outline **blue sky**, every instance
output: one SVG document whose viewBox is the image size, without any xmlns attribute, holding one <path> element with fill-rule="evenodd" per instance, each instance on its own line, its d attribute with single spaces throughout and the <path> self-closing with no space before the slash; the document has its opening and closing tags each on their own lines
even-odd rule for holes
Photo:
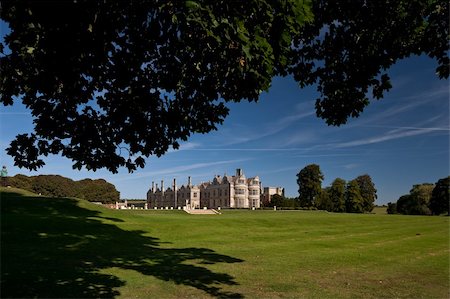
<svg viewBox="0 0 450 299">
<path fill-rule="evenodd" d="M 18 102 L 12 107 L 0 106 L 0 164 L 8 166 L 9 175 L 22 174 L 30 175 L 45 174 L 57 174 L 77 180 L 85 178 L 103 178 L 114 184 L 121 193 L 121 198 L 144 198 L 152 181 L 159 183 L 163 178 L 167 184 L 175 177 L 180 184 L 185 183 L 190 175 L 194 183 L 211 180 L 215 174 L 234 174 L 236 168 L 242 168 L 247 176 L 259 175 L 264 186 L 280 186 L 285 188 L 287 196 L 298 196 L 296 174 L 305 166 L 312 163 L 319 164 L 325 178 L 322 186 L 328 186 L 337 177 L 349 180 L 366 173 L 371 176 L 378 191 L 377 205 L 397 200 L 399 196 L 408 193 L 413 184 L 428 182 L 433 183 L 449 174 L 449 80 L 439 80 L 435 74 L 436 62 L 426 57 L 411 57 L 396 64 L 389 72 L 394 86 L 382 100 L 374 100 L 358 119 L 350 119 L 348 123 L 340 127 L 328 127 L 323 120 L 316 117 L 314 111 L 315 87 L 300 89 L 292 78 L 275 78 L 269 92 L 262 94 L 259 103 L 241 103 L 229 104 L 230 114 L 218 131 L 203 135 L 194 135 L 176 151 L 171 151 L 161 158 L 149 158 L 146 167 L 130 175 L 124 168 L 117 175 L 102 170 L 95 172 L 83 170 L 79 171 L 72 170 L 70 160 L 56 156 L 49 156 L 45 161 L 47 165 L 34 173 L 15 167 L 12 158 L 6 155 L 5 149 L 17 134 L 31 132 L 33 127 L 31 113 Z"/>
</svg>

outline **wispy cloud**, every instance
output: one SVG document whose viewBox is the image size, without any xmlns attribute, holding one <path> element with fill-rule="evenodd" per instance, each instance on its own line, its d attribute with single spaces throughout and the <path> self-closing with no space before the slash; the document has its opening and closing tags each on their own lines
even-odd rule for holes
<svg viewBox="0 0 450 299">
<path fill-rule="evenodd" d="M 419 129 L 417 130 L 406 130 L 400 131 L 396 133 L 388 133 L 384 135 L 378 136 L 357 140 L 347 142 L 339 143 L 332 145 L 332 147 L 337 148 L 343 148 L 373 144 L 396 139 L 425 134 L 431 132 L 436 131 L 432 129 Z"/>
<path fill-rule="evenodd" d="M 344 168 L 350 170 L 350 169 L 354 169 L 360 166 L 358 165 L 360 164 L 353 163 L 349 163 L 351 164 L 347 164 L 343 166 Z"/>
<path fill-rule="evenodd" d="M 13 116 L 21 115 L 26 116 L 32 116 L 31 113 L 32 112 L 0 112 L 0 115 Z"/>
<path fill-rule="evenodd" d="M 309 148 L 267 148 L 262 147 L 258 148 L 199 148 L 191 149 L 189 150 L 196 151 L 218 151 L 216 152 L 223 151 L 234 151 L 238 152 L 240 151 L 253 152 L 251 151 L 260 152 L 266 152 L 287 151 L 303 151 L 311 149 Z"/>
<path fill-rule="evenodd" d="M 440 131 L 450 131 L 450 127 L 422 127 L 404 126 L 394 126 L 376 125 L 364 125 L 364 127 L 383 128 L 393 129 L 397 129 L 402 130 L 400 129 L 415 130 L 421 130 Z"/>
<path fill-rule="evenodd" d="M 411 110 L 417 109 L 422 106 L 427 106 L 439 99 L 443 98 L 448 99 L 449 93 L 448 86 L 442 86 L 442 87 L 425 91 L 416 95 L 396 98 L 388 98 L 381 100 L 384 102 L 391 102 L 392 106 L 384 110 L 369 117 L 359 117 L 354 123 L 341 127 L 344 129 L 349 129 L 355 127 L 383 124 L 389 121 L 398 121 L 399 117 L 408 113 L 411 113 Z"/>
<path fill-rule="evenodd" d="M 202 145 L 200 143 L 192 142 L 184 142 L 186 143 L 182 143 L 178 149 L 176 149 L 170 148 L 167 153 L 172 153 L 187 150 L 191 150 L 197 148 Z"/>
<path fill-rule="evenodd" d="M 251 160 L 249 159 L 236 159 L 234 160 L 227 160 L 212 162 L 197 163 L 166 168 L 154 171 L 144 172 L 133 175 L 129 175 L 125 176 L 117 177 L 113 180 L 116 182 L 128 180 L 133 180 L 139 178 L 146 177 L 150 177 L 173 176 L 177 176 L 183 173 L 194 170 L 199 169 L 205 168 L 209 168 L 213 166 L 231 164 L 239 163 L 241 162 Z"/>
<path fill-rule="evenodd" d="M 283 117 L 275 121 L 269 122 L 263 128 L 259 127 L 256 129 L 246 127 L 235 130 L 229 132 L 228 136 L 226 136 L 226 133 L 222 132 L 221 137 L 226 140 L 219 145 L 223 146 L 227 146 L 244 143 L 252 141 L 271 136 L 280 132 L 289 127 L 296 122 L 303 119 L 311 116 L 315 114 L 315 111 L 310 109 L 305 111 Z"/>
</svg>

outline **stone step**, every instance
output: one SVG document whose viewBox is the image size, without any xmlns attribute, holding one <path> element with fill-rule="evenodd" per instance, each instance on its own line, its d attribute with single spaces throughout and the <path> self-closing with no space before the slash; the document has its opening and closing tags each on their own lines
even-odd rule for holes
<svg viewBox="0 0 450 299">
<path fill-rule="evenodd" d="M 190 214 L 199 215 L 211 215 L 220 214 L 216 211 L 211 209 L 185 209 L 185 213 L 186 212 Z"/>
</svg>

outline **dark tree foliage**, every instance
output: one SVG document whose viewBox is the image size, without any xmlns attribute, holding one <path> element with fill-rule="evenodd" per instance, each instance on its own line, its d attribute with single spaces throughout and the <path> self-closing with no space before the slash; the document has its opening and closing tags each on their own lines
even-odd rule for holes
<svg viewBox="0 0 450 299">
<path fill-rule="evenodd" d="M 345 212 L 346 210 L 345 200 L 346 192 L 346 181 L 340 178 L 336 178 L 332 183 L 332 184 L 329 190 L 329 196 L 332 203 L 334 213 L 335 212 Z"/>
<path fill-rule="evenodd" d="M 327 187 L 321 190 L 321 191 L 317 196 L 315 202 L 315 207 L 320 210 L 325 210 L 331 212 L 333 211 L 333 202 L 331 201 L 330 194 L 331 188 L 329 187 Z"/>
<path fill-rule="evenodd" d="M 297 175 L 297 183 L 299 187 L 299 202 L 301 207 L 310 207 L 314 205 L 315 198 L 322 191 L 321 184 L 324 178 L 321 172 L 319 165 L 314 164 L 310 164 L 303 168 Z"/>
<path fill-rule="evenodd" d="M 438 64 L 436 72 L 440 78 L 448 78 L 449 72 L 448 42 L 449 36 L 449 2 L 444 0 L 399 0 L 389 1 L 385 0 L 369 1 L 364 0 L 344 1 L 314 0 L 312 4 L 314 20 L 306 25 L 295 40 L 294 57 L 289 69 L 301 86 L 316 84 L 320 95 L 316 102 L 317 115 L 326 120 L 327 124 L 338 125 L 346 123 L 348 117 L 357 117 L 370 102 L 368 92 L 375 99 L 379 99 L 392 87 L 387 70 L 399 60 L 414 54 L 425 54 L 437 60 Z"/>
<path fill-rule="evenodd" d="M 429 207 L 430 199 L 432 195 L 432 191 L 434 188 L 434 184 L 426 183 L 424 184 L 418 184 L 414 185 L 409 194 L 400 197 L 397 202 L 397 212 L 401 214 L 410 215 L 430 215 L 431 213 Z"/>
<path fill-rule="evenodd" d="M 356 180 L 352 180 L 347 184 L 346 193 L 346 212 L 351 213 L 363 213 L 363 198 L 362 198 L 358 182 Z"/>
<path fill-rule="evenodd" d="M 363 199 L 363 211 L 366 212 L 370 212 L 372 211 L 374 207 L 374 203 L 377 198 L 377 191 L 373 182 L 371 178 L 368 174 L 364 174 L 364 175 L 359 176 L 355 179 L 359 186 L 360 192 Z"/>
<path fill-rule="evenodd" d="M 110 1 L 64 1 L 17 1 L 1 1 L 0 17 L 12 28 L 0 48 L 0 103 L 10 105 L 19 100 L 30 109 L 34 119 L 34 133 L 17 135 L 8 149 L 17 166 L 35 169 L 44 165 L 42 155 L 60 154 L 74 161 L 73 168 L 106 169 L 115 172 L 124 165 L 130 172 L 145 165 L 145 157 L 162 155 L 171 147 L 176 148 L 193 133 L 206 133 L 216 129 L 229 112 L 225 102 L 243 100 L 256 101 L 262 91 L 267 90 L 273 77 L 292 74 L 301 87 L 315 83 L 321 96 L 316 102 L 317 115 L 333 126 L 345 123 L 348 117 L 357 117 L 369 103 L 369 92 L 378 100 L 391 86 L 386 70 L 398 60 L 414 54 L 424 54 L 438 61 L 437 73 L 440 78 L 448 78 L 448 1 L 436 0 L 327 1 L 261 0 L 237 1 Z"/>
<path fill-rule="evenodd" d="M 439 179 L 436 183 L 431 196 L 429 204 L 429 207 L 433 215 L 439 215 L 445 213 L 450 214 L 449 204 L 450 198 L 450 176 L 445 178 Z"/>
<path fill-rule="evenodd" d="M 393 203 L 389 202 L 387 208 L 386 212 L 388 213 L 386 214 L 395 214 L 399 213 L 397 211 L 397 203 Z"/>
<path fill-rule="evenodd" d="M 272 207 L 275 206 L 280 207 L 284 206 L 284 197 L 278 194 L 275 194 L 271 196 L 271 198 L 270 205 L 268 205 Z"/>
<path fill-rule="evenodd" d="M 57 175 L 42 175 L 29 177 L 24 175 L 17 175 L 10 178 L 10 182 L 11 186 L 26 190 L 46 196 L 59 197 L 75 197 L 92 201 L 107 203 L 112 203 L 119 200 L 119 193 L 116 189 L 115 186 L 102 179 L 93 180 L 89 179 L 85 179 L 80 181 L 76 181 Z"/>
<path fill-rule="evenodd" d="M 410 210 L 411 211 L 414 204 L 411 195 L 407 194 L 405 195 L 403 195 L 397 200 L 396 205 L 397 212 L 401 214 L 410 214 Z"/>
</svg>

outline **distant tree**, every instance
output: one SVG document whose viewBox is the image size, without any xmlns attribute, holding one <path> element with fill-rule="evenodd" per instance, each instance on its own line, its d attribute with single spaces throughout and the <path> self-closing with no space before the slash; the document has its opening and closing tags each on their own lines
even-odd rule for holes
<svg viewBox="0 0 450 299">
<path fill-rule="evenodd" d="M 429 203 L 429 207 L 433 215 L 439 215 L 445 213 L 450 214 L 449 206 L 450 196 L 450 176 L 437 181 L 433 190 Z"/>
<path fill-rule="evenodd" d="M 22 189 L 30 191 L 32 191 L 32 178 L 21 174 L 18 174 L 10 178 L 10 182 L 11 186 Z"/>
<path fill-rule="evenodd" d="M 434 185 L 429 183 L 424 184 L 418 184 L 414 185 L 409 194 L 400 197 L 397 202 L 397 209 L 398 213 L 408 215 L 429 215 L 432 213 L 428 207 Z"/>
<path fill-rule="evenodd" d="M 363 208 L 363 199 L 360 191 L 358 182 L 356 180 L 352 180 L 347 184 L 346 193 L 346 212 L 353 213 L 361 213 L 364 211 Z"/>
<path fill-rule="evenodd" d="M 372 211 L 374 207 L 374 203 L 377 198 L 377 191 L 373 182 L 371 178 L 368 174 L 364 174 L 364 175 L 359 176 L 355 179 L 357 182 L 359 186 L 360 192 L 363 199 L 363 211 L 366 212 L 370 212 Z"/>
<path fill-rule="evenodd" d="M 386 210 L 388 214 L 395 214 L 399 213 L 397 211 L 397 203 L 393 203 L 389 202 L 387 208 L 387 210 Z"/>
<path fill-rule="evenodd" d="M 287 198 L 285 197 L 283 201 L 283 207 L 285 207 L 296 208 L 298 205 L 298 199 L 294 198 Z"/>
<path fill-rule="evenodd" d="M 60 197 L 75 197 L 77 194 L 74 184 L 73 180 L 57 175 L 39 175 L 32 178 L 32 191 L 39 194 L 40 193 L 45 196 Z"/>
<path fill-rule="evenodd" d="M 434 188 L 434 184 L 429 183 L 420 184 L 414 185 L 410 192 L 410 194 L 413 200 L 413 206 L 411 207 L 410 214 L 419 215 L 429 215 L 432 213 L 428 207 L 432 194 Z"/>
<path fill-rule="evenodd" d="M 80 181 L 74 181 L 68 178 L 57 175 L 42 175 L 30 177 L 18 174 L 11 178 L 11 186 L 30 191 L 35 193 L 39 193 L 45 196 L 58 197 L 75 197 L 91 201 L 95 201 L 105 203 L 111 203 L 119 200 L 120 194 L 116 189 L 114 185 L 102 179 L 93 180 L 89 179 L 85 179 Z"/>
<path fill-rule="evenodd" d="M 314 164 L 310 164 L 303 168 L 297 175 L 297 183 L 299 187 L 299 200 L 300 206 L 305 207 L 310 207 L 314 205 L 315 197 L 322 191 L 321 184 L 324 178 L 322 173 L 321 173 L 319 165 Z"/>
<path fill-rule="evenodd" d="M 316 196 L 315 205 L 316 208 L 322 210 L 333 211 L 333 204 L 330 197 L 330 187 L 325 187 L 327 188 L 323 188 L 320 193 Z"/>
<path fill-rule="evenodd" d="M 280 207 L 284 206 L 284 197 L 278 194 L 275 194 L 271 196 L 270 206 L 275 206 Z"/>
<path fill-rule="evenodd" d="M 387 70 L 399 60 L 412 55 L 424 54 L 438 61 L 436 72 L 440 78 L 448 78 L 449 2 L 441 0 L 310 1 L 278 0 L 213 1 L 105 1 L 80 0 L 74 1 L 1 1 L 0 17 L 12 29 L 0 46 L 0 70 L 2 77 L 0 88 L 0 102 L 7 106 L 20 100 L 33 114 L 34 132 L 16 136 L 7 150 L 18 166 L 35 169 L 45 164 L 42 157 L 51 154 L 60 154 L 72 160 L 74 169 L 106 169 L 116 173 L 121 166 L 131 171 L 144 166 L 146 157 L 163 155 L 170 147 L 177 148 L 193 134 L 210 132 L 223 122 L 229 111 L 224 102 L 257 101 L 263 91 L 268 90 L 274 77 L 291 75 L 301 87 L 315 84 L 319 95 L 315 102 L 316 114 L 331 125 L 342 125 L 351 117 L 358 117 L 372 99 L 380 99 L 392 87 Z"/>
<path fill-rule="evenodd" d="M 336 212 L 345 212 L 346 210 L 346 181 L 340 178 L 336 178 L 332 183 L 329 192 L 330 199 L 332 203 L 333 211 Z"/>
<path fill-rule="evenodd" d="M 406 194 L 401 196 L 400 196 L 396 203 L 396 208 L 398 213 L 407 215 L 411 213 L 412 208 L 414 205 L 413 199 L 410 194 Z"/>
</svg>

